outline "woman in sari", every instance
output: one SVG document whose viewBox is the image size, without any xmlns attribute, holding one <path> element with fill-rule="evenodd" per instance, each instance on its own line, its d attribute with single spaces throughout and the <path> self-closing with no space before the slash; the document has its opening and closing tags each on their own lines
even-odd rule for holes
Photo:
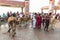
<svg viewBox="0 0 60 40">
<path fill-rule="evenodd" d="M 41 29 L 41 25 L 42 17 L 41 18 L 40 14 L 36 16 L 36 25 L 38 29 Z"/>
</svg>

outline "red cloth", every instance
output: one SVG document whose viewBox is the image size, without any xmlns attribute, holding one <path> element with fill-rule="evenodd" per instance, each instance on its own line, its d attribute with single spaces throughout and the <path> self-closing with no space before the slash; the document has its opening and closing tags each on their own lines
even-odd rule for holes
<svg viewBox="0 0 60 40">
<path fill-rule="evenodd" d="M 56 14 L 56 16 L 59 16 L 59 14 Z"/>
<path fill-rule="evenodd" d="M 41 28 L 41 23 L 42 17 L 41 16 L 37 16 L 36 19 L 36 24 L 37 28 Z"/>
</svg>

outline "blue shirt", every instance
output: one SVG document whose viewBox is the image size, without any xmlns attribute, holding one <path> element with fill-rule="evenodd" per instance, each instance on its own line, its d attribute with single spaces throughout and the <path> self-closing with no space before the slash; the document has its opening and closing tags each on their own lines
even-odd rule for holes
<svg viewBox="0 0 60 40">
<path fill-rule="evenodd" d="M 3 12 L 3 18 L 7 17 L 6 16 Z"/>
</svg>

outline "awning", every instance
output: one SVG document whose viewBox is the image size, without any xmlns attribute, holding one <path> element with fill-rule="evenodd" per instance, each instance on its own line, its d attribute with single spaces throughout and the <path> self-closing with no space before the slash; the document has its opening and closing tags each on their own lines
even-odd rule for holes
<svg viewBox="0 0 60 40">
<path fill-rule="evenodd" d="M 18 1 L 20 2 L 16 1 L 12 1 L 0 0 L 0 6 L 4 6 L 15 7 L 25 7 L 25 2 L 22 2 Z"/>
<path fill-rule="evenodd" d="M 40 9 L 47 10 L 49 9 L 49 6 L 44 6 Z M 60 6 L 54 6 L 53 9 L 56 10 L 60 10 Z"/>
</svg>

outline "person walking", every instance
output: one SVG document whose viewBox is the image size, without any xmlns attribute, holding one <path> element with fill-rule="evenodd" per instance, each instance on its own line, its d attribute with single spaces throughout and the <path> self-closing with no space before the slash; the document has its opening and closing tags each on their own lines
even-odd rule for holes
<svg viewBox="0 0 60 40">
<path fill-rule="evenodd" d="M 34 14 L 32 19 L 33 25 L 34 30 L 36 27 L 36 18 Z"/>
<path fill-rule="evenodd" d="M 36 17 L 36 25 L 38 29 L 41 29 L 41 24 L 42 18 L 40 14 L 39 13 Z"/>
<path fill-rule="evenodd" d="M 45 26 L 45 15 L 42 15 L 42 24 L 44 28 Z"/>
<path fill-rule="evenodd" d="M 45 21 L 45 26 L 44 31 L 48 31 L 49 23 L 50 23 L 50 19 L 48 15 L 47 14 Z"/>
</svg>

